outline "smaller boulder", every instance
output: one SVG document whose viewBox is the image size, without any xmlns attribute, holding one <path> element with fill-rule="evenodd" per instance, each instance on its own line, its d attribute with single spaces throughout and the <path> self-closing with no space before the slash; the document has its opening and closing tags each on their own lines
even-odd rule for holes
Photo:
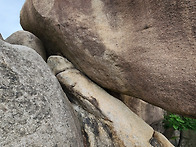
<svg viewBox="0 0 196 147">
<path fill-rule="evenodd" d="M 72 104 L 79 117 L 83 131 L 83 135 L 87 142 L 86 146 L 92 147 L 101 146 L 129 147 L 133 146 L 140 147 L 149 147 L 153 145 L 153 144 L 160 145 L 165 142 L 162 146 L 173 147 L 165 137 L 161 133 L 159 138 L 153 135 L 157 133 L 146 123 L 139 117 L 135 114 L 123 103 L 119 100 L 107 93 L 107 92 L 84 76 L 79 70 L 75 69 L 73 65 L 69 61 L 62 57 L 58 56 L 50 56 L 47 62 L 50 67 L 55 75 L 60 82 L 64 90 L 73 104 Z"/>
<path fill-rule="evenodd" d="M 18 31 L 9 36 L 5 41 L 11 44 L 23 45 L 29 47 L 33 49 L 46 61 L 46 52 L 42 43 L 40 39 L 38 38 L 33 34 L 27 31 L 19 30 L 21 31 Z"/>
</svg>

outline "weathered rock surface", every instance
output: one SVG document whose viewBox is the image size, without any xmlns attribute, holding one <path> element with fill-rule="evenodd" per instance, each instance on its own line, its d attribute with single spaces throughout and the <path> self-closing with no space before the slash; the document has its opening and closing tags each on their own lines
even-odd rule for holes
<svg viewBox="0 0 196 147">
<path fill-rule="evenodd" d="M 159 145 L 155 147 L 160 147 L 158 146 L 164 147 L 168 147 L 173 146 L 174 147 L 168 140 L 167 138 L 160 133 L 156 131 L 155 130 L 153 137 L 157 139 L 155 140 L 159 140 Z"/>
<path fill-rule="evenodd" d="M 164 119 L 164 110 L 158 107 L 154 106 L 139 99 L 135 98 L 125 95 L 120 95 L 118 98 L 125 103 L 128 108 L 129 108 L 135 113 L 139 116 L 147 123 L 150 125 L 158 123 Z"/>
<path fill-rule="evenodd" d="M 113 91 L 126 94 L 143 100 L 172 112 L 193 117 L 196 117 L 196 60 L 195 56 L 196 52 L 196 0 L 190 0 L 173 1 L 169 0 L 158 1 L 142 0 L 124 0 L 120 1 L 116 0 L 111 1 L 93 0 L 86 1 L 78 0 L 71 1 L 69 0 L 27 0 L 21 12 L 21 24 L 24 29 L 33 33 L 41 39 L 47 47 L 49 53 L 60 53 L 67 57 L 78 69 L 82 71 L 98 84 Z"/>
<path fill-rule="evenodd" d="M 165 111 L 159 107 L 152 105 L 140 99 L 136 98 L 130 96 L 117 93 L 110 91 L 108 91 L 111 95 L 119 99 L 130 109 L 141 118 L 148 124 L 156 131 L 163 133 L 164 133 L 165 129 L 163 125 L 163 122 Z"/>
<path fill-rule="evenodd" d="M 180 147 L 192 147 L 196 146 L 196 131 L 192 130 L 183 130 L 182 134 L 181 138 L 182 136 L 181 144 L 180 142 Z"/>
<path fill-rule="evenodd" d="M 168 140 L 169 138 L 170 142 L 175 146 L 182 147 L 195 147 L 196 145 L 196 131 L 194 130 L 183 130 L 180 132 L 179 130 L 175 130 L 171 136 L 169 136 Z"/>
<path fill-rule="evenodd" d="M 69 95 L 69 98 L 72 99 L 73 106 L 75 110 L 80 121 L 82 127 L 82 131 L 84 140 L 84 143 L 86 147 L 123 147 L 125 146 L 123 142 L 120 140 L 112 126 L 112 124 L 109 120 L 105 120 L 100 114 L 101 113 L 92 113 L 92 111 L 89 112 L 89 108 L 92 107 L 92 106 L 90 103 L 86 105 L 88 108 L 84 108 L 83 104 L 77 102 L 77 100 L 73 100 L 74 96 L 73 95 Z"/>
<path fill-rule="evenodd" d="M 86 139 L 86 145 L 92 147 L 102 146 L 119 147 L 129 147 L 133 146 L 140 147 L 149 147 L 156 142 L 156 144 L 164 146 L 163 142 L 167 141 L 168 146 L 172 146 L 163 136 L 158 138 L 161 140 L 157 140 L 156 136 L 154 136 L 155 131 L 138 116 L 131 111 L 126 105 L 119 100 L 109 94 L 101 88 L 92 82 L 83 75 L 77 70 L 74 67 L 69 61 L 62 57 L 58 56 L 50 56 L 47 62 L 58 79 L 73 104 L 75 109 L 77 112 L 83 127 L 83 134 Z"/>
<path fill-rule="evenodd" d="M 18 31 L 9 36 L 5 41 L 12 44 L 23 45 L 29 47 L 33 49 L 45 60 L 46 60 L 46 52 L 42 43 L 40 39 L 38 38 L 33 34 L 27 31 L 20 30 L 22 31 Z"/>
<path fill-rule="evenodd" d="M 24 46 L 16 45 L 12 45 L 0 40 L 0 147 L 17 147 L 26 146 L 30 147 L 45 146 L 50 147 L 54 146 L 67 147 L 82 147 L 83 145 L 80 134 L 81 134 L 78 122 L 70 103 L 61 88 L 60 85 L 55 77 L 44 61 L 34 50 Z"/>
</svg>

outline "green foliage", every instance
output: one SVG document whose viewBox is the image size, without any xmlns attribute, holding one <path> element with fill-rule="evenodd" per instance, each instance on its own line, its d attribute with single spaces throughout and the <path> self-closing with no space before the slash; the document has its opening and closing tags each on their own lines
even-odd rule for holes
<svg viewBox="0 0 196 147">
<path fill-rule="evenodd" d="M 187 130 L 185 129 L 195 130 L 196 132 L 196 119 L 194 119 L 186 117 L 181 116 L 174 114 L 168 114 L 164 116 L 164 122 L 163 120 L 165 128 L 174 128 L 176 130 Z"/>
</svg>

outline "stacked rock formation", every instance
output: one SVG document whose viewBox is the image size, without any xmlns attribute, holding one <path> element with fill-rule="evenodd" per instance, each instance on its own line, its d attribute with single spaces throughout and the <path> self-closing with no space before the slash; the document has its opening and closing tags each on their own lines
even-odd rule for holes
<svg viewBox="0 0 196 147">
<path fill-rule="evenodd" d="M 60 1 L 56 0 L 45 0 L 41 1 L 37 0 L 27 0 L 21 12 L 21 24 L 24 29 L 30 31 L 42 40 L 49 54 L 61 54 L 73 63 L 75 67 L 84 73 L 91 79 L 103 87 L 115 92 L 132 96 L 132 97 L 139 98 L 152 104 L 163 108 L 171 112 L 189 116 L 196 117 L 196 65 L 195 50 L 196 42 L 195 38 L 196 34 L 196 19 L 195 14 L 196 0 L 187 1 L 183 0 L 179 2 L 167 0 L 160 1 L 140 0 L 126 0 L 120 1 L 116 0 L 112 1 L 92 0 L 88 1 L 76 0 L 73 1 L 67 0 Z"/>
<path fill-rule="evenodd" d="M 171 1 L 167 0 L 160 1 L 140 0 L 105 1 L 97 0 L 84 1 L 80 0 L 41 0 L 26 0 L 21 12 L 21 25 L 25 31 L 17 31 L 5 40 L 0 36 L 0 146 L 24 146 L 101 147 L 173 147 L 165 136 L 151 126 L 161 122 L 165 111 L 169 111 L 175 113 L 196 118 L 196 58 L 195 53 L 196 39 L 196 1 L 192 0 Z"/>
<path fill-rule="evenodd" d="M 0 93 L 1 98 L 0 101 L 1 135 L 0 146 L 71 146 L 78 147 L 87 146 L 91 147 L 108 146 L 115 147 L 146 146 L 173 146 L 163 135 L 156 131 L 135 114 L 122 102 L 109 94 L 100 87 L 92 82 L 79 71 L 66 59 L 60 56 L 52 56 L 48 58 L 48 64 L 52 70 L 50 71 L 43 59 L 33 49 L 20 45 L 12 45 L 1 40 L 0 41 L 0 59 L 1 67 L 0 72 L 1 76 Z M 52 74 L 53 73 L 60 82 L 65 94 L 62 90 L 56 79 Z M 71 102 L 71 103 L 67 100 L 66 94 Z"/>
</svg>

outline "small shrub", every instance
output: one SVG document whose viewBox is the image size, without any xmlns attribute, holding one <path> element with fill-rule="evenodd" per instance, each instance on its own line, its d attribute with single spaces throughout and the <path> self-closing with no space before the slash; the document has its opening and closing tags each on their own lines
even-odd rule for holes
<svg viewBox="0 0 196 147">
<path fill-rule="evenodd" d="M 195 130 L 196 132 L 196 119 L 189 118 L 187 117 L 181 116 L 174 114 L 171 113 L 164 116 L 164 121 L 163 121 L 165 128 L 174 128 L 176 130 L 188 130 L 186 129 Z"/>
</svg>

